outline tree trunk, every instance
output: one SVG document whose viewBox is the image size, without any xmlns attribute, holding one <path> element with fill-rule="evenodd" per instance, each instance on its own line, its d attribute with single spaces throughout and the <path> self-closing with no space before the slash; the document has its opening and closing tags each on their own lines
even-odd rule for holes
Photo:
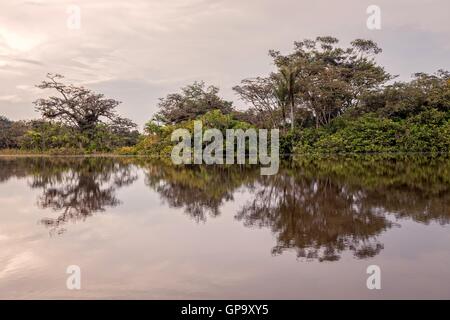
<svg viewBox="0 0 450 320">
<path fill-rule="evenodd" d="M 281 107 L 282 111 L 283 125 L 284 129 L 286 126 L 286 110 L 285 105 L 282 105 L 282 109 Z"/>
<path fill-rule="evenodd" d="M 294 101 L 294 97 L 291 97 L 291 129 L 293 132 L 294 128 L 294 106 L 295 102 Z"/>
</svg>

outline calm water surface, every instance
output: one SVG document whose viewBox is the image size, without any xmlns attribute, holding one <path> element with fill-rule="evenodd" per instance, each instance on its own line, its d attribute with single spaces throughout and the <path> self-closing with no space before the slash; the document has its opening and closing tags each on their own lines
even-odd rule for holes
<svg viewBox="0 0 450 320">
<path fill-rule="evenodd" d="M 320 159 L 302 159 L 283 165 L 276 176 L 260 176 L 259 168 L 234 166 L 230 167 L 205 166 L 179 167 L 140 158 L 48 158 L 0 157 L 0 298 L 142 298 L 175 299 L 272 298 L 450 298 L 450 159 L 426 156 L 367 156 L 357 158 L 327 157 Z M 74 292 L 66 288 L 66 268 L 70 265 L 79 265 L 82 273 L 82 289 Z M 377 264 L 382 270 L 381 290 L 367 290 L 366 267 Z"/>
</svg>

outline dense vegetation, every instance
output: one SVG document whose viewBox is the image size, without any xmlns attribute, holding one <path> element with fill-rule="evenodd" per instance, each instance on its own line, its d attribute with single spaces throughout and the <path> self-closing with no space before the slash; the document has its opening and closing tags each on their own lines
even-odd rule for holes
<svg viewBox="0 0 450 320">
<path fill-rule="evenodd" d="M 403 152 L 450 152 L 450 75 L 448 71 L 440 70 L 433 74 L 418 73 L 408 82 L 396 81 L 374 58 L 382 50 L 371 40 L 356 39 L 347 47 L 339 46 L 338 39 L 331 37 L 318 37 L 314 40 L 295 42 L 293 52 L 284 55 L 276 51 L 269 51 L 276 69 L 269 75 L 246 79 L 233 88 L 246 107 L 239 110 L 219 96 L 219 88 L 199 82 L 183 87 L 180 92 L 170 94 L 160 100 L 159 110 L 146 125 L 144 134 L 139 134 L 134 123 L 117 115 L 114 111 L 120 102 L 106 98 L 85 88 L 62 83 L 60 75 L 51 75 L 37 87 L 56 91 L 59 96 L 36 100 L 35 105 L 43 117 L 39 120 L 14 122 L 0 116 L 0 148 L 41 151 L 58 150 L 64 152 L 117 152 L 123 154 L 138 154 L 158 156 L 168 155 L 174 143 L 170 139 L 172 131 L 178 128 L 192 129 L 194 120 L 199 119 L 203 121 L 203 127 L 224 130 L 230 128 L 276 128 L 281 130 L 281 154 Z"/>
<path fill-rule="evenodd" d="M 440 70 L 436 75 L 416 74 L 414 80 L 408 83 L 395 83 L 370 94 L 362 102 L 361 106 L 352 110 L 333 120 L 329 125 L 316 129 L 306 128 L 298 137 L 300 141 L 296 146 L 295 151 L 301 153 L 372 152 L 450 152 L 450 74 Z"/>
</svg>

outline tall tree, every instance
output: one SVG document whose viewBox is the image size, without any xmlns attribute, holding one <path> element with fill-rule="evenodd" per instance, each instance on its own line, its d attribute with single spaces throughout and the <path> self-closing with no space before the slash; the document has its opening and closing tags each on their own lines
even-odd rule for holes
<svg viewBox="0 0 450 320">
<path fill-rule="evenodd" d="M 369 92 L 378 88 L 392 77 L 376 63 L 374 56 L 382 51 L 373 41 L 361 39 L 354 40 L 349 48 L 342 48 L 338 46 L 338 39 L 331 37 L 318 37 L 314 40 L 305 40 L 301 42 L 296 42 L 294 52 L 288 55 L 282 55 L 276 51 L 269 51 L 273 58 L 279 74 L 284 80 L 289 89 L 289 96 L 292 109 L 296 107 L 305 109 L 312 113 L 315 119 L 316 127 L 327 124 L 335 117 L 350 108 L 357 108 L 362 97 Z"/>
<path fill-rule="evenodd" d="M 296 96 L 300 89 L 299 84 L 298 77 L 301 70 L 299 65 L 293 63 L 289 63 L 282 65 L 279 69 L 279 74 L 278 78 L 280 79 L 276 88 L 276 92 L 283 93 L 283 96 L 290 107 L 291 130 L 294 130 L 295 121 L 294 110 L 296 106 Z"/>
<path fill-rule="evenodd" d="M 56 120 L 69 126 L 77 128 L 81 132 L 92 138 L 95 133 L 96 126 L 100 124 L 114 125 L 129 129 L 137 127 L 131 120 L 118 116 L 116 112 L 116 107 L 122 102 L 112 99 L 105 98 L 103 94 L 99 94 L 83 87 L 78 87 L 71 84 L 67 85 L 60 81 L 64 77 L 58 74 L 48 74 L 47 79 L 37 86 L 39 89 L 52 89 L 58 92 L 60 96 L 52 96 L 46 99 L 39 99 L 34 102 L 36 108 L 42 115 L 45 119 Z"/>
</svg>

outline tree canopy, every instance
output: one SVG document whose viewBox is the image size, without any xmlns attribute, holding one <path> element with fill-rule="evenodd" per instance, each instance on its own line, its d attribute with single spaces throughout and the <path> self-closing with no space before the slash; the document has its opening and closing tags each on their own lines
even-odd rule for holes
<svg viewBox="0 0 450 320">
<path fill-rule="evenodd" d="M 44 119 L 55 120 L 75 128 L 91 137 L 97 125 L 102 124 L 112 125 L 129 129 L 137 127 L 131 120 L 118 116 L 116 112 L 116 107 L 122 102 L 112 99 L 105 98 L 103 94 L 96 93 L 82 86 L 77 87 L 71 84 L 67 85 L 60 81 L 64 77 L 58 74 L 48 74 L 47 79 L 37 86 L 39 89 L 51 89 L 56 90 L 59 96 L 53 96 L 43 99 L 39 99 L 34 102 L 37 111 L 41 113 Z"/>
<path fill-rule="evenodd" d="M 224 114 L 228 114 L 232 112 L 232 102 L 227 101 L 219 97 L 219 91 L 218 87 L 212 86 L 206 86 L 204 82 L 194 82 L 193 84 L 182 88 L 180 93 L 176 93 L 168 94 L 165 98 L 161 98 L 159 104 L 159 111 L 154 118 L 155 120 L 164 124 L 175 124 L 183 121 L 192 120 L 213 110 L 219 110 Z"/>
<path fill-rule="evenodd" d="M 297 122 L 304 123 L 310 118 L 314 120 L 316 127 L 328 124 L 334 118 L 347 110 L 358 106 L 365 94 L 377 89 L 392 77 L 383 68 L 377 64 L 373 56 L 382 51 L 374 42 L 369 40 L 357 39 L 352 42 L 350 47 L 344 48 L 338 46 L 338 39 L 331 37 L 318 37 L 314 40 L 307 39 L 303 41 L 294 43 L 294 52 L 283 56 L 279 51 L 270 50 L 269 54 L 273 59 L 277 70 L 266 78 L 247 79 L 242 81 L 241 85 L 234 88 L 244 101 L 250 104 L 251 108 L 267 113 L 271 119 L 278 118 L 277 126 L 285 124 L 288 112 L 292 130 Z"/>
</svg>

